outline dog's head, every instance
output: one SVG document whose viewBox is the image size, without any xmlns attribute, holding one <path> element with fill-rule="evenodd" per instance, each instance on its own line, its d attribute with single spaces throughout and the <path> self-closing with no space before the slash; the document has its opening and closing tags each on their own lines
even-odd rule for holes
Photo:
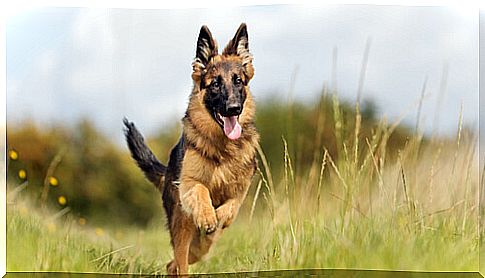
<svg viewBox="0 0 485 278">
<path fill-rule="evenodd" d="M 199 89 L 205 107 L 213 118 L 223 130 L 225 135 L 232 140 L 238 139 L 241 135 L 242 128 L 239 122 L 239 116 L 243 111 L 245 102 L 248 92 L 248 84 L 254 73 L 252 62 L 252 56 L 249 51 L 248 44 L 247 26 L 243 22 L 238 29 L 233 39 L 229 41 L 222 54 L 218 54 L 217 42 L 213 38 L 207 26 L 202 26 L 199 35 L 197 43 L 196 57 L 192 65 L 193 69 L 192 78 Z"/>
</svg>

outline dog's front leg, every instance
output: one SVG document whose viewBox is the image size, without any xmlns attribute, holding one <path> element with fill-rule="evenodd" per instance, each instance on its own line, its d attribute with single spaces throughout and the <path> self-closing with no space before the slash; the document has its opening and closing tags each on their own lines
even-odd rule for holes
<svg viewBox="0 0 485 278">
<path fill-rule="evenodd" d="M 209 191 L 206 186 L 192 179 L 183 179 L 180 186 L 180 198 L 183 210 L 188 214 L 191 215 L 195 223 L 199 230 L 206 233 L 210 233 L 214 232 L 217 226 L 217 219 L 215 211 L 212 204 Z"/>
<path fill-rule="evenodd" d="M 230 199 L 229 199 L 223 204 L 216 209 L 216 214 L 218 222 L 218 227 L 221 228 L 225 228 L 231 225 L 231 224 L 236 217 L 238 213 L 240 206 L 241 205 L 239 200 L 234 198 Z"/>
<path fill-rule="evenodd" d="M 218 222 L 218 228 L 225 228 L 230 226 L 236 217 L 243 202 L 247 194 L 250 185 L 250 181 L 247 181 L 243 186 L 238 188 L 243 188 L 235 194 L 233 198 L 228 199 L 221 205 L 216 209 L 216 214 Z"/>
</svg>

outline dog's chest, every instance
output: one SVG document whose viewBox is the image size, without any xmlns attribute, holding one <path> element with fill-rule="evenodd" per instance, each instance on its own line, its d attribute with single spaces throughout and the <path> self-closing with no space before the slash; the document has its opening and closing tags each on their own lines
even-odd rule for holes
<svg viewBox="0 0 485 278">
<path fill-rule="evenodd" d="M 208 173 L 210 173 L 210 177 L 208 181 L 209 186 L 217 188 L 224 187 L 227 185 L 240 183 L 251 178 L 252 174 L 251 167 L 252 166 L 250 161 L 245 161 L 237 160 L 233 160 L 225 162 L 218 163 L 213 165 L 212 170 Z"/>
<path fill-rule="evenodd" d="M 218 159 L 212 159 L 203 155 L 198 151 L 194 149 L 188 149 L 184 158 L 182 170 L 182 178 L 184 176 L 201 183 L 210 191 L 212 199 L 216 204 L 218 200 L 222 201 L 235 197 L 246 191 L 249 185 L 254 172 L 254 151 L 247 152 L 243 151 L 238 153 L 238 155 L 228 156 L 219 156 Z"/>
<path fill-rule="evenodd" d="M 232 161 L 231 163 L 223 163 L 214 167 L 210 178 L 206 184 L 210 192 L 213 203 L 216 206 L 228 199 L 237 197 L 247 190 L 254 172 L 254 167 L 251 162 L 246 162 L 240 161 L 236 162 Z"/>
</svg>

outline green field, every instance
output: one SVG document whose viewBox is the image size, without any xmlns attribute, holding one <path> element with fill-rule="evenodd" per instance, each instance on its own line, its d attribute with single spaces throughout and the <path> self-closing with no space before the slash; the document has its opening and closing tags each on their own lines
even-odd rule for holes
<svg viewBox="0 0 485 278">
<path fill-rule="evenodd" d="M 190 268 L 195 273 L 314 268 L 341 268 L 452 271 L 476 271 L 478 267 L 478 245 L 474 229 L 470 224 L 468 234 L 463 235 L 457 234 L 453 224 L 441 219 L 436 221 L 434 226 L 418 232 L 410 232 L 402 218 L 395 223 L 390 219 L 359 220 L 343 234 L 339 231 L 339 222 L 310 217 L 295 222 L 294 237 L 288 223 L 280 223 L 275 226 L 261 219 L 248 225 L 247 219 L 242 219 L 230 228 L 205 261 Z M 8 218 L 7 267 L 8 271 L 58 271 L 163 274 L 166 262 L 170 261 L 171 253 L 168 235 L 161 226 L 142 231 L 124 228 L 119 231 L 105 231 L 96 233 L 93 229 L 81 227 L 72 221 L 65 221 L 61 223 L 45 223 L 39 215 L 33 214 L 23 207 L 13 209 L 10 207 Z"/>
<path fill-rule="evenodd" d="M 393 122 L 376 118 L 373 105 L 340 103 L 336 91 L 331 95 L 325 88 L 316 104 L 265 102 L 259 103 L 256 123 L 261 135 L 258 171 L 235 224 L 228 228 L 204 261 L 191 266 L 190 273 L 203 273 L 270 270 L 331 268 L 430 271 L 477 271 L 479 267 L 479 215 L 478 200 L 479 176 L 477 148 L 477 132 L 463 124 L 461 114 L 457 116 L 457 132 L 451 136 L 431 134 L 424 137 L 418 115 L 414 131 L 402 125 L 400 118 Z M 30 124 L 11 127 L 7 133 L 9 156 L 7 162 L 7 271 L 56 271 L 163 274 L 172 254 L 161 208 L 161 198 L 154 188 L 145 180 L 126 150 L 115 146 L 88 123 L 84 122 L 74 129 L 40 129 Z M 147 138 L 160 160 L 165 161 L 169 149 L 179 134 L 179 125 L 165 129 L 157 138 Z"/>
<path fill-rule="evenodd" d="M 479 184 L 476 151 L 476 135 L 462 128 L 461 121 L 455 139 L 432 138 L 425 142 L 420 134 L 408 137 L 403 148 L 386 154 L 386 145 L 395 125 L 380 125 L 373 130 L 371 136 L 360 138 L 359 117 L 348 138 L 339 138 L 339 116 L 335 114 L 336 130 L 338 160 L 331 156 L 324 146 L 315 153 L 313 162 L 307 167 L 300 167 L 294 163 L 284 138 L 281 152 L 282 174 L 275 177 L 262 151 L 259 164 L 260 170 L 236 221 L 225 233 L 206 259 L 190 268 L 191 273 L 227 272 L 265 270 L 323 268 L 415 270 L 428 271 L 477 271 L 479 267 L 478 203 L 477 192 Z M 68 206 L 63 209 L 41 208 L 33 203 L 20 185 L 9 184 L 7 211 L 7 271 L 57 271 L 164 274 L 166 264 L 172 257 L 168 234 L 161 217 L 153 221 L 146 227 L 113 224 L 107 219 L 105 223 L 85 223 L 69 211 Z"/>
<path fill-rule="evenodd" d="M 243 215 L 224 235 L 206 260 L 192 267 L 190 271 L 199 273 L 246 271 L 297 268 L 342 268 L 453 271 L 473 271 L 478 269 L 478 245 L 475 221 L 470 221 L 463 230 L 459 222 L 447 213 L 435 219 L 422 227 L 409 223 L 408 217 L 404 215 L 393 217 L 376 216 L 369 219 L 363 218 L 356 220 L 342 232 L 339 219 L 328 219 L 310 210 L 306 217 L 290 222 L 288 212 L 282 208 L 280 212 L 282 216 L 272 224 L 270 216 L 261 216 L 251 222 Z M 51 215 L 40 215 L 23 204 L 9 205 L 7 224 L 7 271 L 67 271 L 159 274 L 164 272 L 164 266 L 171 256 L 168 234 L 161 225 L 144 230 L 125 227 L 111 230 L 100 230 L 80 226 L 74 219 L 46 221 Z"/>
</svg>

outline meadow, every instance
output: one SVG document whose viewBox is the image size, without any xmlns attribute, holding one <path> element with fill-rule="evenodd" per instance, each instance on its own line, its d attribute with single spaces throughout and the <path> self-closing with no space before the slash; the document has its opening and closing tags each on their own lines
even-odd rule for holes
<svg viewBox="0 0 485 278">
<path fill-rule="evenodd" d="M 463 125 L 461 114 L 456 117 L 457 130 L 454 136 L 426 135 L 419 127 L 419 116 L 415 129 L 404 127 L 399 119 L 393 122 L 376 118 L 371 109 L 355 104 L 341 103 L 336 93 L 325 90 L 316 105 L 262 103 L 256 122 L 262 133 L 258 172 L 236 222 L 227 230 L 206 259 L 190 268 L 191 273 L 214 273 L 244 271 L 297 269 L 362 269 L 436 271 L 477 271 L 479 267 L 479 212 L 478 201 L 479 175 L 477 151 L 477 133 Z M 33 163 L 17 164 L 27 150 L 15 145 L 25 134 L 18 130 L 9 134 L 7 217 L 7 271 L 61 271 L 119 273 L 163 274 L 172 254 L 161 208 L 161 199 L 137 170 L 126 150 L 121 151 L 122 157 L 118 163 L 140 184 L 136 188 L 152 198 L 148 199 L 140 192 L 134 201 L 140 208 L 134 211 L 127 223 L 108 217 L 120 207 L 101 207 L 114 196 L 92 186 L 88 188 L 97 192 L 100 205 L 96 209 L 82 207 L 83 200 L 75 200 L 77 192 L 66 174 L 73 169 L 61 169 L 69 161 L 55 158 L 59 151 L 51 152 L 43 167 L 38 167 L 37 188 L 31 178 Z M 170 144 L 178 135 L 176 126 L 149 141 L 164 162 Z M 87 151 L 76 156 L 86 156 L 84 163 L 93 164 L 104 161 L 103 154 Z M 116 182 L 97 173 L 92 180 L 85 176 L 85 181 L 105 185 Z M 274 117 L 286 118 L 279 127 L 267 123 Z M 133 220 L 142 212 L 150 214 L 142 221 Z M 61 185 L 53 185 L 52 178 L 56 172 Z M 20 172 L 24 167 L 28 171 L 22 179 Z M 127 204 L 122 194 L 120 205 Z M 48 187 L 50 194 L 40 194 Z M 57 192 L 63 186 L 64 193 Z"/>
</svg>

